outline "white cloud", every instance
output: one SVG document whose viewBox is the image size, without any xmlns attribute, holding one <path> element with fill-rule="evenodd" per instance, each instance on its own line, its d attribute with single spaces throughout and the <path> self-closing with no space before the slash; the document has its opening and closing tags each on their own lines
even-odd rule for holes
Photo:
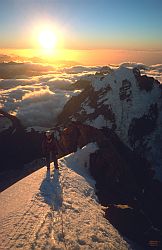
<svg viewBox="0 0 162 250">
<path fill-rule="evenodd" d="M 50 71 L 54 72 L 55 71 L 55 67 L 50 65 L 46 65 L 34 63 L 29 62 L 21 63 L 13 62 L 9 62 L 7 63 L 0 63 L 0 77 L 4 79 L 19 78 L 25 78 L 38 75 L 46 74 L 50 72 Z"/>
<path fill-rule="evenodd" d="M 150 68 L 151 69 L 155 70 L 161 73 L 162 73 L 162 64 L 158 64 L 154 65 L 151 65 Z"/>
<path fill-rule="evenodd" d="M 25 86 L 30 85 L 35 83 L 35 81 L 31 79 L 1 79 L 0 82 L 0 89 L 4 89 L 5 90 L 13 88 L 17 86 Z"/>
<path fill-rule="evenodd" d="M 55 121 L 58 114 L 62 109 L 65 104 L 70 98 L 73 95 L 79 94 L 74 91 L 59 90 L 54 87 L 55 83 L 59 84 L 58 78 L 54 82 L 46 83 L 36 81 L 35 83 L 31 78 L 31 86 L 29 79 L 26 85 L 21 85 L 8 89 L 3 89 L 0 91 L 1 97 L 1 103 L 0 101 L 1 106 L 5 111 L 13 113 L 20 119 L 25 126 L 41 126 L 48 127 L 53 126 Z M 12 79 L 10 81 L 8 80 L 9 85 L 12 86 L 16 85 Z M 60 85 L 63 81 L 62 79 Z M 64 84 L 68 82 L 65 81 Z"/>
<path fill-rule="evenodd" d="M 85 66 L 77 65 L 79 66 L 68 67 L 64 68 L 63 71 L 64 72 L 68 73 L 69 74 L 73 74 L 84 73 L 91 72 L 95 72 L 100 70 L 102 66 Z"/>
<path fill-rule="evenodd" d="M 62 91 L 54 92 L 50 90 L 48 86 L 37 86 L 33 85 L 29 86 L 18 86 L 9 90 L 1 91 L 1 97 L 2 95 L 1 102 L 2 108 L 9 112 L 15 112 L 18 118 L 22 121 L 25 126 L 52 126 L 58 114 L 62 109 L 65 104 L 74 93 L 72 92 Z"/>
</svg>

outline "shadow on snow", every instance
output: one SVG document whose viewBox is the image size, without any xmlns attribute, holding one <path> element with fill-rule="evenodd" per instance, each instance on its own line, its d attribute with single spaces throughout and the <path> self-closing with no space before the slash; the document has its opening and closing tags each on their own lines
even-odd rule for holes
<svg viewBox="0 0 162 250">
<path fill-rule="evenodd" d="M 44 201 L 45 202 L 49 205 L 52 206 L 53 210 L 55 210 L 57 211 L 61 209 L 62 205 L 62 192 L 61 183 L 59 179 L 60 175 L 58 171 L 56 170 L 55 170 L 53 175 L 51 175 L 50 171 L 47 171 L 46 176 L 43 181 L 40 187 L 40 193 Z"/>
</svg>

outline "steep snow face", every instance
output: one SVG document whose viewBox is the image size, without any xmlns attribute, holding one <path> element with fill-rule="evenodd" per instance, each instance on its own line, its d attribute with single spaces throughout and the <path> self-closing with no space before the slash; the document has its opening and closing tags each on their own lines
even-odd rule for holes
<svg viewBox="0 0 162 250">
<path fill-rule="evenodd" d="M 143 156 L 146 157 L 157 170 L 159 179 L 162 179 L 162 156 L 160 152 L 162 152 L 162 115 L 161 111 L 162 105 L 162 88 L 159 82 L 152 77 L 142 76 L 140 75 L 140 71 L 136 68 L 132 69 L 121 66 L 117 69 L 112 70 L 109 74 L 103 75 L 95 75 L 92 80 L 89 88 L 82 92 L 80 96 L 77 97 L 77 106 L 79 106 L 77 111 L 75 107 L 75 112 L 71 111 L 68 115 L 72 119 L 77 120 L 98 128 L 107 127 L 115 131 L 122 141 L 131 148 L 135 150 Z M 71 102 L 70 100 L 65 107 L 66 107 L 65 111 L 68 110 L 68 106 Z M 64 120 L 66 116 L 66 112 L 62 112 Z M 79 104 L 79 99 L 80 101 L 80 107 Z"/>
<path fill-rule="evenodd" d="M 6 117 L 5 117 L 2 115 L 0 115 L 0 132 L 2 132 L 10 128 L 11 126 L 12 128 L 12 124 L 11 120 Z"/>
<path fill-rule="evenodd" d="M 148 92 L 144 89 L 140 90 L 139 83 L 134 74 L 132 69 L 125 68 L 121 67 L 115 71 L 111 74 L 101 79 L 95 79 L 92 83 L 93 88 L 95 92 L 99 92 L 99 97 L 97 101 L 97 106 L 104 106 L 108 105 L 115 117 L 114 122 L 115 130 L 122 139 L 126 144 L 130 144 L 128 135 L 129 127 L 133 119 L 139 119 L 144 115 L 149 113 L 151 108 L 156 106 L 158 101 L 160 101 L 160 97 L 162 97 L 162 93 L 160 89 L 158 84 L 154 81 L 154 85 L 152 89 Z M 110 118 L 105 116 L 105 121 L 110 122 Z M 110 91 L 105 91 L 108 86 L 110 86 Z M 113 126 L 109 124 L 108 127 L 113 128 Z M 101 127 L 106 125 L 105 124 L 101 124 Z"/>
<path fill-rule="evenodd" d="M 50 174 L 48 171 L 46 174 L 44 168 L 27 177 L 1 193 L 0 216 L 1 225 L 0 230 L 1 245 L 2 249 L 63 249 L 99 249 L 103 250 L 110 249 L 131 249 L 130 245 L 121 237 L 117 231 L 104 217 L 104 212 L 101 206 L 98 202 L 94 190 L 94 180 L 89 176 L 88 171 L 85 167 L 89 165 L 89 156 L 90 152 L 94 152 L 98 147 L 94 144 L 90 144 L 82 149 L 59 160 L 60 174 L 58 174 L 57 170 Z"/>
<path fill-rule="evenodd" d="M 95 152 L 98 148 L 97 144 L 93 143 L 90 143 L 81 149 L 79 150 L 78 148 L 77 152 L 70 154 L 64 157 L 59 161 L 61 165 L 62 166 L 66 166 L 69 168 L 74 169 L 77 173 L 81 175 L 87 179 L 88 177 L 88 182 L 94 187 L 95 187 L 95 183 L 94 179 L 90 177 L 89 168 L 89 160 L 90 154 Z"/>
</svg>

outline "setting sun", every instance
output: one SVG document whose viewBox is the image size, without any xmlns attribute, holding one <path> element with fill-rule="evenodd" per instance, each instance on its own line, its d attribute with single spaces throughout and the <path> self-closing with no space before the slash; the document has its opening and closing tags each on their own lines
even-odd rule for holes
<svg viewBox="0 0 162 250">
<path fill-rule="evenodd" d="M 56 36 L 53 31 L 49 30 L 42 30 L 44 31 L 40 32 L 39 37 L 39 42 L 41 46 L 43 49 L 47 49 L 50 50 L 55 48 L 57 40 Z"/>
</svg>

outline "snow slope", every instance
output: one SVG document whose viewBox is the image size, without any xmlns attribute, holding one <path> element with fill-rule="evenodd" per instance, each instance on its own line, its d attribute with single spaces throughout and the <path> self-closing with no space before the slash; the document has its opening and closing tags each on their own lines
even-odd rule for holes
<svg viewBox="0 0 162 250">
<path fill-rule="evenodd" d="M 97 149 L 96 144 L 89 144 L 85 147 L 59 160 L 60 170 L 60 174 L 55 170 L 53 176 L 43 168 L 15 184 L 0 194 L 0 222 L 1 220 L 0 235 L 1 249 L 67 249 L 71 250 L 76 249 L 123 249 L 131 249 L 130 247 L 111 224 L 104 218 L 104 212 L 98 202 L 94 192 L 94 180 L 90 177 L 88 172 L 89 154 Z"/>
</svg>

